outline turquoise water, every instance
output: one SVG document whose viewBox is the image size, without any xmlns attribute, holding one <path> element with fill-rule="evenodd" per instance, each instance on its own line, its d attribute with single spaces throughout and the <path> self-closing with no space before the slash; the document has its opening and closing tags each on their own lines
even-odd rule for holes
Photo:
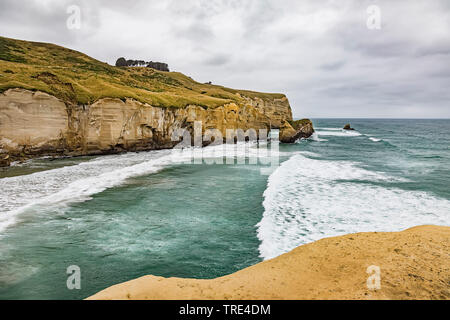
<svg viewBox="0 0 450 320">
<path fill-rule="evenodd" d="M 355 132 L 343 132 L 340 128 L 348 121 L 333 119 L 318 119 L 313 121 L 318 133 L 311 138 L 292 145 L 280 145 L 278 153 L 280 166 L 271 170 L 266 156 L 257 152 L 257 146 L 242 145 L 236 146 L 240 163 L 229 164 L 181 163 L 185 156 L 166 151 L 158 151 L 98 157 L 55 160 L 40 159 L 0 171 L 0 299 L 77 299 L 84 298 L 108 286 L 148 274 L 172 277 L 212 278 L 225 275 L 290 250 L 299 245 L 325 237 L 359 231 L 394 231 L 421 224 L 450 225 L 450 192 L 448 186 L 450 179 L 450 120 L 350 120 Z M 68 290 L 66 286 L 66 267 L 77 264 L 81 270 L 81 290 Z M 205 148 L 206 159 L 219 161 L 230 154 L 230 145 L 225 149 Z M 249 164 L 248 154 L 259 158 L 258 164 Z"/>
</svg>

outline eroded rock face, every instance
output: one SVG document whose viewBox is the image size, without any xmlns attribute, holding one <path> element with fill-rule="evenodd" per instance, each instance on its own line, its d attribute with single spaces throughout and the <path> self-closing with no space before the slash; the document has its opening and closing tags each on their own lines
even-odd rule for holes
<svg viewBox="0 0 450 320">
<path fill-rule="evenodd" d="M 299 138 L 307 138 L 311 136 L 314 132 L 313 123 L 308 119 L 301 119 L 303 120 L 291 121 L 284 121 L 281 126 L 279 136 L 280 142 L 285 143 L 292 143 L 296 142 Z"/>
<path fill-rule="evenodd" d="M 8 90 L 5 94 L 0 94 L 0 153 L 6 153 L 14 159 L 42 153 L 62 152 L 64 147 L 63 141 L 68 128 L 68 115 L 66 105 L 55 97 L 42 93 L 34 93 L 19 89 Z"/>
<path fill-rule="evenodd" d="M 284 97 L 280 99 L 266 100 L 260 98 L 256 98 L 252 99 L 247 97 L 244 97 L 248 105 L 255 107 L 259 110 L 269 118 L 269 123 L 272 128 L 281 128 L 284 121 L 292 121 L 292 111 L 288 99 Z"/>
<path fill-rule="evenodd" d="M 255 130 L 277 128 L 287 121 L 292 120 L 292 114 L 287 98 L 269 100 L 245 98 L 245 104 L 230 103 L 217 108 L 207 109 L 192 104 L 184 108 L 164 108 L 156 107 L 130 99 L 124 100 L 107 98 L 99 100 L 91 105 L 68 105 L 53 96 L 40 92 L 33 92 L 21 89 L 11 89 L 0 95 L 0 154 L 8 159 L 0 163 L 5 165 L 11 161 L 46 155 L 57 156 L 70 156 L 115 153 L 123 151 L 134 151 L 170 148 L 179 143 L 171 138 L 175 130 L 184 128 L 193 133 L 195 121 L 202 121 L 203 129 L 218 129 L 225 139 L 227 129 Z"/>
<path fill-rule="evenodd" d="M 0 167 L 5 167 L 10 165 L 9 155 L 7 154 L 0 154 Z"/>
</svg>

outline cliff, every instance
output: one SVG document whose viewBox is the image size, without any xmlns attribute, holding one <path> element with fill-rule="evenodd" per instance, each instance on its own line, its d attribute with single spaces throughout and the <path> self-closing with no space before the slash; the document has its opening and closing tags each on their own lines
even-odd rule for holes
<svg viewBox="0 0 450 320">
<path fill-rule="evenodd" d="M 283 121 L 281 125 L 280 130 L 279 140 L 283 143 L 293 143 L 301 138 L 307 138 L 311 136 L 314 132 L 313 124 L 312 124 L 311 120 L 307 119 L 300 119 L 302 120 L 290 121 Z"/>
<path fill-rule="evenodd" d="M 194 121 L 202 121 L 203 129 L 212 128 L 220 130 L 225 138 L 225 129 L 261 129 L 279 126 L 285 117 L 290 117 L 290 108 L 286 98 L 277 99 L 270 101 L 254 98 L 244 104 L 233 102 L 214 108 L 206 108 L 196 105 L 189 105 L 183 108 L 167 107 L 157 107 L 131 99 L 103 98 L 89 105 L 75 105 L 69 104 L 51 95 L 39 91 L 35 92 L 22 89 L 10 89 L 0 95 L 0 146 L 3 157 L 9 156 L 9 160 L 24 159 L 36 156 L 48 155 L 53 156 L 70 156 L 103 154 L 130 151 L 150 150 L 173 147 L 177 142 L 172 141 L 172 135 L 175 130 L 183 128 L 193 132 Z"/>
<path fill-rule="evenodd" d="M 323 239 L 297 248 L 288 253 L 221 278 L 206 280 L 167 278 L 147 276 L 110 287 L 90 297 L 89 299 L 162 299 L 234 299 L 238 300 L 277 299 L 442 299 L 450 299 L 450 291 L 448 285 L 450 278 L 449 254 L 450 250 L 450 227 L 422 226 L 400 232 L 386 233 L 361 233 Z M 379 267 L 379 288 L 373 277 L 376 271 L 372 266 Z"/>
<path fill-rule="evenodd" d="M 220 130 L 225 138 L 225 129 L 262 129 L 279 128 L 292 119 L 292 112 L 287 98 L 282 94 L 273 94 L 231 89 L 216 85 L 199 83 L 181 73 L 160 71 L 145 67 L 125 68 L 114 67 L 96 60 L 78 52 L 51 44 L 15 40 L 0 37 L 0 165 L 6 165 L 11 161 L 46 155 L 55 156 L 66 156 L 100 154 L 128 151 L 147 150 L 173 147 L 172 133 L 179 128 L 185 128 L 192 132 L 193 121 L 203 121 L 203 130 L 213 128 Z"/>
</svg>

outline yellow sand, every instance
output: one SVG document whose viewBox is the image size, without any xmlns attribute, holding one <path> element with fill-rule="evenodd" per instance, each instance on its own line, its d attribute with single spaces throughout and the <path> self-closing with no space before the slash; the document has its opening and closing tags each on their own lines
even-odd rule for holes
<svg viewBox="0 0 450 320">
<path fill-rule="evenodd" d="M 400 232 L 386 233 L 361 233 L 323 239 L 297 248 L 290 252 L 274 259 L 263 262 L 226 276 L 209 280 L 202 280 L 146 276 L 107 288 L 88 299 L 450 299 L 450 227 L 428 226 L 420 226 Z M 380 267 L 380 289 L 375 290 L 367 288 L 367 268 L 372 265 Z"/>
</svg>

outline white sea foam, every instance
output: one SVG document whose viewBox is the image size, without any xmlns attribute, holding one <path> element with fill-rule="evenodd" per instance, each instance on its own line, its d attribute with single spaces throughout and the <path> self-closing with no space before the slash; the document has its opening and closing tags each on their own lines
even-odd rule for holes
<svg viewBox="0 0 450 320">
<path fill-rule="evenodd" d="M 316 153 L 309 151 L 299 151 L 292 154 L 299 154 L 304 155 L 308 157 L 319 157 L 321 156 L 317 153 Z"/>
<path fill-rule="evenodd" d="M 366 170 L 351 162 L 310 159 L 298 153 L 284 163 L 269 177 L 268 186 L 264 194 L 264 212 L 262 220 L 258 224 L 258 237 L 261 242 L 259 249 L 261 258 L 268 259 L 289 251 L 301 244 L 310 242 L 326 237 L 364 231 L 393 231 L 424 224 L 435 224 L 446 225 L 450 224 L 450 201 L 436 197 L 424 192 L 403 190 L 395 187 L 386 187 L 386 183 L 394 182 L 400 179 L 383 174 Z"/>
<path fill-rule="evenodd" d="M 319 137 L 322 136 L 333 136 L 346 137 L 350 137 L 361 136 L 362 134 L 357 131 L 353 130 L 331 130 L 327 131 L 321 130 L 316 131 Z"/>
<path fill-rule="evenodd" d="M 172 164 L 179 164 L 197 160 L 201 163 L 203 159 L 229 157 L 245 163 L 245 158 L 252 158 L 258 160 L 269 158 L 268 164 L 271 158 L 293 154 L 280 152 L 272 149 L 269 153 L 266 148 L 258 149 L 253 143 L 239 143 L 235 145 L 221 145 L 204 148 L 192 148 L 181 150 L 169 150 L 132 153 L 102 157 L 75 165 L 14 177 L 0 179 L 0 205 L 1 209 L 0 216 L 0 232 L 17 222 L 20 215 L 26 212 L 41 211 L 47 207 L 56 208 L 65 207 L 71 203 L 90 200 L 92 196 L 105 190 L 123 184 L 129 178 L 154 173 Z"/>
<path fill-rule="evenodd" d="M 315 131 L 309 139 L 314 141 L 321 142 L 328 141 L 325 139 L 320 138 L 318 133 L 316 132 Z"/>
<path fill-rule="evenodd" d="M 78 202 L 88 200 L 92 195 L 119 184 L 129 177 L 155 172 L 169 160 L 167 151 L 155 151 L 157 152 L 135 154 L 131 153 L 122 155 L 108 156 L 85 162 L 76 165 L 14 177 L 0 179 L 0 187 L 2 191 L 0 199 L 0 205 L 2 209 L 0 216 L 0 231 L 16 223 L 18 215 L 33 208 L 50 205 L 57 205 L 62 206 L 72 202 Z"/>
<path fill-rule="evenodd" d="M 367 136 L 370 140 L 374 142 L 379 142 L 383 140 L 378 138 L 377 138 L 366 135 L 359 132 L 355 130 L 345 130 L 340 128 L 318 127 L 320 128 L 316 128 L 316 131 L 310 139 L 314 140 L 315 141 L 328 141 L 319 137 L 321 136 L 331 136 L 346 137 Z"/>
<path fill-rule="evenodd" d="M 316 128 L 316 132 L 314 134 L 311 138 L 312 140 L 319 141 L 327 141 L 320 138 L 320 136 L 329 136 L 346 137 L 367 136 L 370 140 L 374 142 L 379 142 L 383 140 L 378 138 L 377 138 L 366 135 L 359 132 L 355 130 L 346 130 L 339 128 L 328 128 L 322 127 L 324 128 Z"/>
<path fill-rule="evenodd" d="M 316 130 L 332 131 L 339 131 L 343 130 L 342 128 L 338 128 L 322 127 L 315 127 Z"/>
</svg>

